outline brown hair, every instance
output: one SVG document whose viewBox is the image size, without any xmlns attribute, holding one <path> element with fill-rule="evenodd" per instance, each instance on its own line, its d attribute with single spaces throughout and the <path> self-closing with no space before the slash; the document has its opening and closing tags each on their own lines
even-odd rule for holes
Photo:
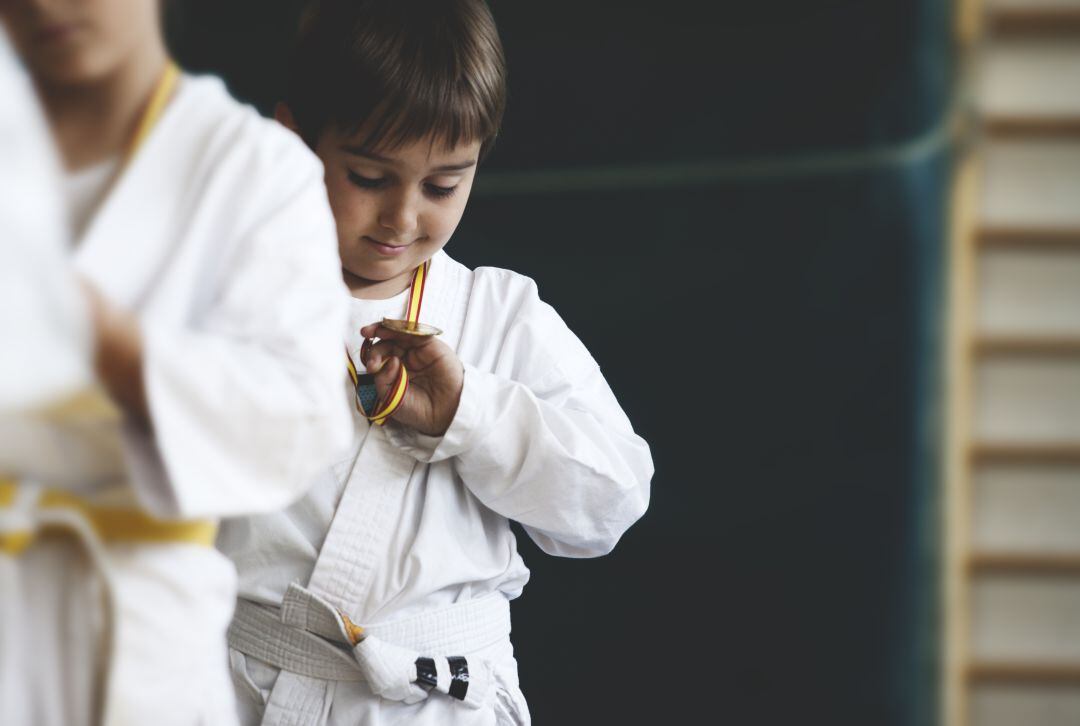
<svg viewBox="0 0 1080 726">
<path fill-rule="evenodd" d="M 313 147 L 329 124 L 351 134 L 366 126 L 368 131 L 361 145 L 368 149 L 391 148 L 429 137 L 450 146 L 480 140 L 482 157 L 491 147 L 499 128 L 506 100 L 506 69 L 503 51 L 491 13 L 483 0 L 310 0 L 301 21 L 285 100 L 306 142 Z"/>
</svg>

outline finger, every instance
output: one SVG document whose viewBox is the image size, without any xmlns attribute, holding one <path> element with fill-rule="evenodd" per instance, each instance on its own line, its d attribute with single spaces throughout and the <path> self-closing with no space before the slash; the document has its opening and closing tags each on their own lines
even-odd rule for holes
<svg viewBox="0 0 1080 726">
<path fill-rule="evenodd" d="M 362 354 L 366 349 L 366 354 L 361 356 L 361 361 L 365 367 L 370 372 L 374 372 L 378 371 L 387 359 L 393 356 L 402 357 L 406 352 L 403 348 L 392 341 L 380 340 L 369 345 L 365 345 Z"/>
<path fill-rule="evenodd" d="M 374 379 L 380 402 L 384 401 L 396 384 L 400 370 L 401 363 L 397 357 L 388 357 L 380 370 L 374 374 Z"/>
</svg>

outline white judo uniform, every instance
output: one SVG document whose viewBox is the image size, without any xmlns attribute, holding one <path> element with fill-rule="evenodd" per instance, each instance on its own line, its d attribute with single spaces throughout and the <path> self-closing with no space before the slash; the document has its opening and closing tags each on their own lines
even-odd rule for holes
<svg viewBox="0 0 1080 726">
<path fill-rule="evenodd" d="M 243 724 L 518 724 L 530 721 L 510 643 L 509 601 L 520 595 L 529 575 L 516 547 L 509 520 L 517 520 L 542 549 L 557 556 L 584 557 L 606 554 L 647 507 L 653 467 L 648 445 L 636 435 L 592 357 L 552 308 L 540 300 L 534 282 L 510 271 L 485 267 L 471 271 L 441 252 L 432 259 L 420 319 L 444 330 L 442 340 L 455 349 L 466 370 L 457 416 L 444 436 L 433 439 L 389 421 L 384 427 L 371 426 L 357 413 L 355 446 L 302 499 L 285 511 L 225 523 L 217 544 L 238 566 L 241 599 L 230 632 L 231 662 Z M 406 296 L 384 301 L 353 300 L 347 348 L 359 362 L 360 327 L 385 317 L 402 317 Z M 415 683 L 418 657 L 430 657 L 438 666 L 438 687 L 428 690 Z M 466 659 L 468 689 L 451 697 L 455 656 Z M 368 637 L 351 649 L 342 635 L 350 622 L 364 627 Z M 341 397 L 351 401 L 352 389 L 342 361 Z"/>
<path fill-rule="evenodd" d="M 24 550 L 0 553 L 0 719 L 6 726 L 235 724 L 235 704 L 227 668 L 225 633 L 236 599 L 236 570 L 217 550 L 182 538 L 112 540 L 107 516 L 91 528 L 76 508 L 50 505 L 45 491 L 73 494 L 95 507 L 142 511 L 187 531 L 213 527 L 219 517 L 271 511 L 293 502 L 349 442 L 350 417 L 340 393 L 341 330 L 347 317 L 348 294 L 341 280 L 335 230 L 318 161 L 293 135 L 231 99 L 218 79 L 184 77 L 154 128 L 115 181 L 73 249 L 73 266 L 113 303 L 137 314 L 143 339 L 143 368 L 152 433 L 104 410 L 45 415 L 11 407 L 0 411 L 0 474 L 20 481 L 16 496 L 0 503 L 0 538 L 13 532 L 36 533 Z M 65 538 L 43 533 L 43 527 L 67 523 L 81 536 Z"/>
</svg>

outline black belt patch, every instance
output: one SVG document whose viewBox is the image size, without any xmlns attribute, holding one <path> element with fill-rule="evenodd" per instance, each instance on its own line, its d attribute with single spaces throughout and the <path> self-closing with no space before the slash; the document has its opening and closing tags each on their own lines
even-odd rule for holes
<svg viewBox="0 0 1080 726">
<path fill-rule="evenodd" d="M 419 657 L 415 662 L 417 673 L 416 683 L 428 688 L 434 688 L 438 682 L 436 666 L 433 658 Z"/>
<path fill-rule="evenodd" d="M 469 674 L 467 660 L 463 657 L 449 657 L 447 660 L 450 667 L 452 679 L 449 689 L 449 695 L 459 700 L 464 700 L 468 689 L 469 681 Z"/>
</svg>

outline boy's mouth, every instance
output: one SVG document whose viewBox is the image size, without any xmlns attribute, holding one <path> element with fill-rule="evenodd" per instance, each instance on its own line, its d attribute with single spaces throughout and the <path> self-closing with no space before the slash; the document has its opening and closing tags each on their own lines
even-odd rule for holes
<svg viewBox="0 0 1080 726">
<path fill-rule="evenodd" d="M 383 243 L 369 236 L 364 236 L 363 239 L 371 245 L 378 253 L 388 256 L 396 256 L 401 254 L 412 244 L 395 245 L 391 245 Z"/>
</svg>

